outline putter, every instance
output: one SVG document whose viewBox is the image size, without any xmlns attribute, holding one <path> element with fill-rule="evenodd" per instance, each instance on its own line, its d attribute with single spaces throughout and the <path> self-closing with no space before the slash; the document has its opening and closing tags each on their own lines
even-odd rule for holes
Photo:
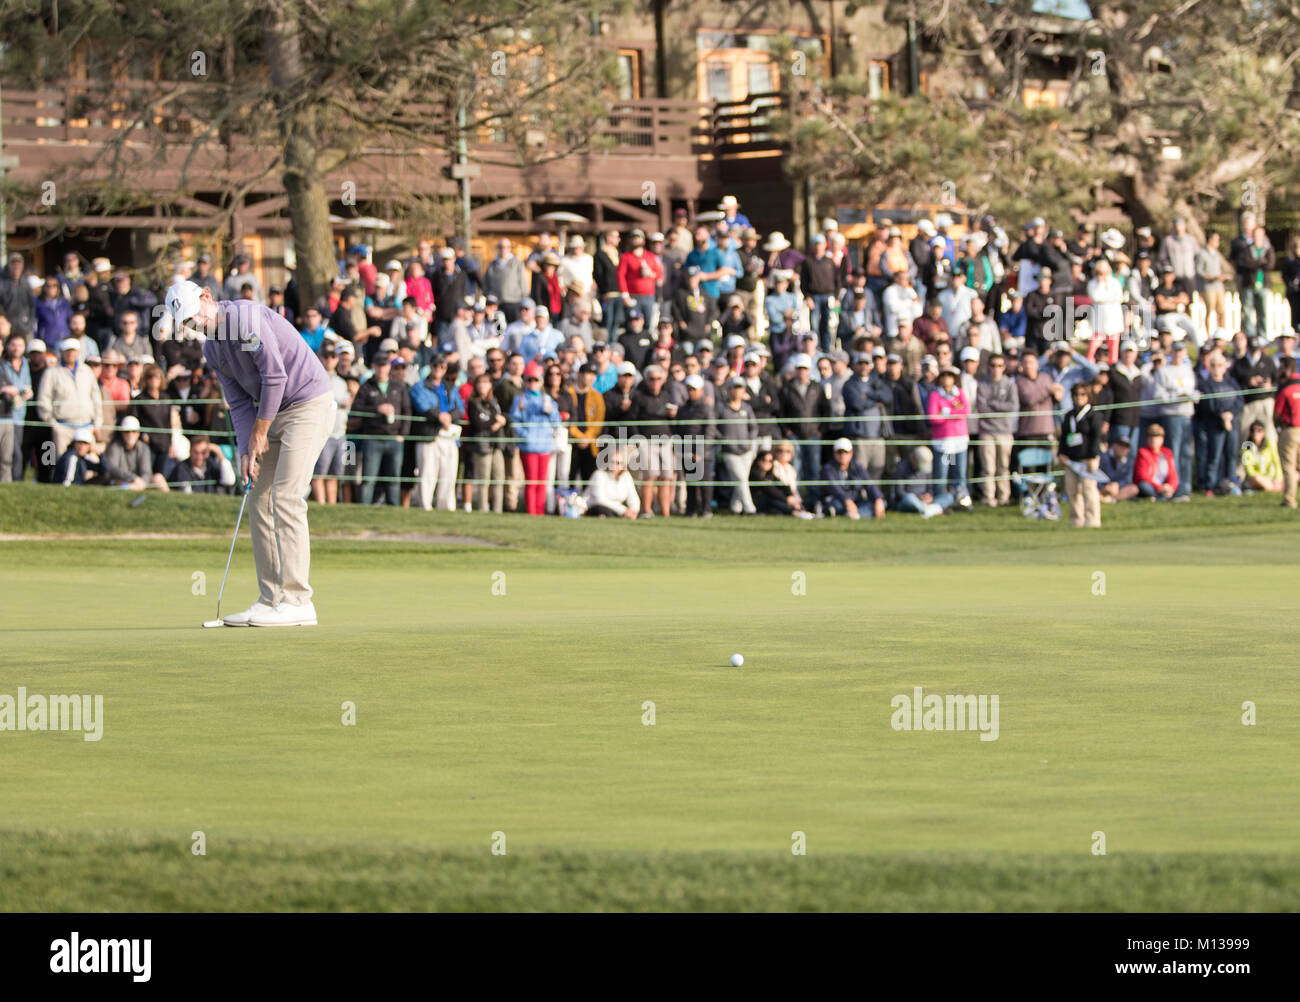
<svg viewBox="0 0 1300 1002">
<path fill-rule="evenodd" d="M 251 481 L 246 481 L 232 541 L 218 596 L 217 609 L 217 615 L 215 619 L 203 622 L 203 628 L 219 628 L 225 625 L 220 615 L 221 602 L 232 556 L 249 493 Z"/>
</svg>

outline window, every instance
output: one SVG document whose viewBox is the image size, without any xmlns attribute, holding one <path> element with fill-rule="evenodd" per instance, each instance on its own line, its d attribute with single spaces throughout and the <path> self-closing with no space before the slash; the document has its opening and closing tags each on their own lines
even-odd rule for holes
<svg viewBox="0 0 1300 1002">
<path fill-rule="evenodd" d="M 707 65 L 707 98 L 716 101 L 732 101 L 731 72 L 731 66 L 728 62 L 716 61 L 710 61 Z"/>
<path fill-rule="evenodd" d="M 774 68 L 770 60 L 761 62 L 751 62 L 747 64 L 748 76 L 748 95 L 770 93 L 776 89 L 774 77 Z"/>
<path fill-rule="evenodd" d="M 635 49 L 619 49 L 617 54 L 618 72 L 618 79 L 617 90 L 619 99 L 627 101 L 638 99 L 642 96 L 640 64 L 641 53 Z"/>
<path fill-rule="evenodd" d="M 887 62 L 877 60 L 873 60 L 868 63 L 867 74 L 867 96 L 873 100 L 878 100 L 889 92 L 889 66 Z"/>
</svg>

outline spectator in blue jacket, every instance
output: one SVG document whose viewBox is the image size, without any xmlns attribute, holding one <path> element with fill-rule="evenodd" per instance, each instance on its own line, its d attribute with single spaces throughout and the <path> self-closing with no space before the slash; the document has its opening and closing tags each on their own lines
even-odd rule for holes
<svg viewBox="0 0 1300 1002">
<path fill-rule="evenodd" d="M 525 501 L 528 514 L 539 516 L 544 514 L 546 509 L 546 485 L 550 458 L 555 445 L 554 430 L 560 419 L 557 406 L 550 396 L 542 392 L 542 368 L 535 362 L 530 362 L 524 369 L 524 391 L 515 396 L 509 415 L 512 428 L 520 441 L 519 450 L 525 476 Z"/>
<path fill-rule="evenodd" d="M 58 277 L 51 275 L 45 279 L 41 292 L 35 301 L 36 336 L 48 344 L 55 344 L 68 336 L 70 318 L 72 310 L 70 301 L 63 295 Z"/>
<path fill-rule="evenodd" d="M 885 501 L 878 487 L 864 482 L 869 479 L 865 467 L 853 460 L 853 444 L 846 438 L 839 438 L 833 444 L 833 457 L 821 470 L 821 480 L 825 482 L 821 488 L 821 510 L 825 513 L 845 515 L 854 520 L 861 518 L 864 507 L 868 517 L 883 518 L 885 514 Z"/>
<path fill-rule="evenodd" d="M 1216 350 L 1209 356 L 1209 373 L 1197 376 L 1197 390 L 1200 396 L 1194 407 L 1194 434 L 1196 465 L 1196 488 L 1207 493 L 1240 493 L 1240 487 L 1235 483 L 1234 474 L 1237 460 L 1239 419 L 1244 405 L 1239 385 L 1227 372 L 1227 362 L 1222 353 Z"/>
<path fill-rule="evenodd" d="M 455 510 L 454 485 L 459 462 L 459 444 L 462 397 L 447 381 L 448 364 L 444 356 L 436 355 L 431 358 L 427 375 L 409 389 L 412 413 L 425 420 L 418 428 L 419 443 L 416 448 L 416 464 L 418 471 L 417 493 L 419 507 L 426 509 Z"/>
<path fill-rule="evenodd" d="M 860 352 L 854 356 L 854 374 L 845 381 L 842 392 L 845 406 L 845 432 L 854 442 L 856 460 L 865 468 L 872 479 L 877 479 L 886 466 L 886 444 L 887 422 L 894 400 L 894 390 L 887 378 L 887 353 L 878 346 L 871 354 Z"/>
<path fill-rule="evenodd" d="M 1135 456 L 1131 447 L 1131 441 L 1126 429 L 1112 427 L 1108 451 L 1101 452 L 1099 470 L 1108 480 L 1100 485 L 1101 499 L 1103 503 L 1110 503 L 1137 498 L 1140 489 L 1134 482 Z"/>
<path fill-rule="evenodd" d="M 893 507 L 896 511 L 916 513 L 926 519 L 949 512 L 954 504 L 954 497 L 934 479 L 933 454 L 927 445 L 916 445 L 896 464 L 894 474 Z"/>
</svg>

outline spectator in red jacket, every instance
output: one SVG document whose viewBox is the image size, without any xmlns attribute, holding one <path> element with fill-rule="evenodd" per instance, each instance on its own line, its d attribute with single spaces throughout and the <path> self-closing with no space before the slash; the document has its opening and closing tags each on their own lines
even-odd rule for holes
<svg viewBox="0 0 1300 1002">
<path fill-rule="evenodd" d="M 1300 379 L 1297 374 L 1298 364 L 1294 356 L 1287 355 L 1282 358 L 1278 366 L 1279 387 L 1274 401 L 1274 423 L 1277 429 L 1279 453 L 1283 469 L 1284 489 L 1283 505 L 1291 509 L 1297 508 L 1297 483 L 1300 478 Z"/>
<path fill-rule="evenodd" d="M 646 327 L 650 330 L 656 329 L 656 317 L 657 289 L 664 276 L 663 265 L 656 255 L 646 249 L 644 233 L 639 229 L 633 231 L 631 248 L 621 256 L 618 268 L 619 291 L 623 294 L 625 307 L 636 305 L 646 319 Z"/>
<path fill-rule="evenodd" d="M 1139 451 L 1134 470 L 1134 480 L 1141 496 L 1154 500 L 1168 500 L 1173 497 L 1179 483 L 1175 461 L 1171 450 L 1164 446 L 1164 430 L 1160 424 L 1154 422 L 1147 429 L 1147 443 Z"/>
</svg>

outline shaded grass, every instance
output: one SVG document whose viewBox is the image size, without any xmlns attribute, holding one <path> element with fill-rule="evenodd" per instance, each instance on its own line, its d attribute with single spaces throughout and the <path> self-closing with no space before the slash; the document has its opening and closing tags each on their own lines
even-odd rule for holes
<svg viewBox="0 0 1300 1002">
<path fill-rule="evenodd" d="M 802 857 L 772 853 L 604 853 L 565 851 L 490 853 L 485 842 L 481 851 L 430 851 L 412 847 L 319 846 L 261 841 L 209 842 L 206 856 L 193 856 L 187 843 L 104 836 L 0 833 L 0 910 L 65 911 L 644 911 L 684 912 L 707 911 L 1062 911 L 1294 911 L 1300 908 L 1300 860 L 1282 855 L 1139 854 L 1105 856 L 940 854 L 884 856 L 810 853 Z"/>
</svg>

